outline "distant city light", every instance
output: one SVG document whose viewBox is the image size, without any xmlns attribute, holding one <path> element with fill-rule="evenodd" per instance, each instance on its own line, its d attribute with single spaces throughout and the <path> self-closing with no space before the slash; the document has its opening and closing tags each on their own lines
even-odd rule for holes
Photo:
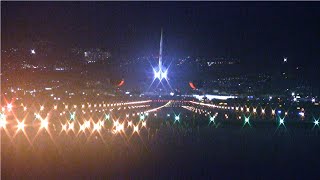
<svg viewBox="0 0 320 180">
<path fill-rule="evenodd" d="M 31 54 L 36 54 L 35 49 L 31 49 Z"/>
</svg>

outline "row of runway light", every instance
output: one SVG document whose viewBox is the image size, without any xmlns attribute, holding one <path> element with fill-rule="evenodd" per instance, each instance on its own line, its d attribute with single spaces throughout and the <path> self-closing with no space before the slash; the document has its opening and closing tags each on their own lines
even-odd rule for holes
<svg viewBox="0 0 320 180">
<path fill-rule="evenodd" d="M 189 101 L 190 103 L 194 104 L 211 108 L 214 108 L 224 110 L 229 110 L 246 113 L 258 114 L 257 107 L 252 107 L 252 111 L 250 107 L 244 106 L 228 106 L 220 105 L 208 104 L 199 102 Z M 271 115 L 273 116 L 282 114 L 282 112 L 281 110 L 271 109 Z M 301 111 L 297 114 L 302 118 L 300 119 L 304 119 L 305 115 L 304 108 L 301 108 Z M 265 114 L 266 116 L 266 108 L 261 107 L 260 110 L 260 115 L 264 116 Z M 284 112 L 285 117 L 286 116 L 288 115 L 288 111 Z"/>
<path fill-rule="evenodd" d="M 194 113 L 201 115 L 201 114 L 205 116 L 209 116 L 209 124 L 213 124 L 216 125 L 215 118 L 216 118 L 218 114 L 217 112 L 213 114 L 212 111 L 209 111 L 204 109 L 198 108 L 191 106 L 181 106 L 184 108 L 188 110 L 193 112 Z M 243 126 L 247 125 L 251 126 L 250 119 L 251 115 L 247 116 L 245 116 L 244 114 L 241 116 L 239 116 L 236 118 L 240 120 L 243 119 Z M 287 116 L 287 112 L 284 117 L 281 118 L 279 114 L 277 117 L 278 127 L 281 126 L 285 126 L 285 117 Z M 314 124 L 313 128 L 315 127 L 319 127 L 320 117 L 317 119 L 313 117 L 313 124 Z M 227 119 L 229 118 L 228 114 L 225 113 L 224 116 L 225 119 Z"/>
<path fill-rule="evenodd" d="M 125 136 L 129 136 L 125 133 L 131 132 L 131 136 L 140 132 L 143 128 L 147 129 L 147 118 L 152 111 L 153 118 L 157 116 L 157 111 L 164 107 L 167 107 L 171 102 L 167 102 L 165 105 L 155 108 L 147 110 L 144 112 L 131 113 L 126 114 L 126 117 L 121 120 L 112 118 L 110 114 L 106 113 L 103 118 L 98 118 L 95 122 L 91 117 L 86 120 L 85 118 L 81 118 L 81 116 L 76 116 L 76 112 L 70 113 L 70 117 L 65 123 L 61 123 L 60 119 L 57 121 L 53 122 L 49 113 L 44 117 L 39 113 L 34 113 L 34 119 L 31 124 L 25 123 L 27 116 L 20 120 L 14 115 L 14 119 L 7 121 L 7 117 L 5 113 L 0 113 L 0 128 L 5 131 L 8 136 L 12 140 L 18 133 L 22 132 L 31 144 L 40 132 L 44 131 L 48 133 L 53 141 L 52 133 L 50 132 L 56 131 L 60 131 L 59 134 L 66 133 L 67 135 L 71 132 L 77 136 L 81 134 L 89 135 L 90 138 L 94 133 L 98 133 L 102 138 L 102 130 L 106 130 L 106 132 L 110 132 L 113 134 L 120 134 Z M 31 142 L 28 135 L 26 129 L 33 130 L 37 131 L 35 136 Z M 11 104 L 7 106 L 7 111 L 13 113 L 13 108 Z M 132 118 L 136 116 L 140 119 L 136 124 Z M 106 123 L 112 123 L 112 127 L 105 127 Z M 14 131 L 13 135 L 10 134 L 9 129 Z M 124 105 L 131 105 L 135 103 L 127 103 Z M 39 112 L 45 110 L 40 108 Z M 139 105 L 139 106 L 148 107 L 148 106 Z M 128 120 L 131 118 L 133 120 Z"/>
<path fill-rule="evenodd" d="M 80 105 L 74 104 L 72 105 L 67 104 L 64 102 L 60 103 L 62 104 L 57 104 L 53 105 L 52 109 L 56 110 L 61 107 L 65 109 L 66 110 L 77 110 L 79 107 L 80 106 L 82 110 L 83 109 L 90 109 L 91 113 L 94 108 L 96 112 L 97 110 L 97 108 L 106 108 L 113 109 L 118 108 L 119 111 L 122 107 L 125 111 L 126 108 L 130 109 L 132 108 L 143 107 L 143 105 L 136 105 L 139 104 L 146 104 L 152 102 L 152 100 L 145 100 L 143 101 L 124 102 L 118 103 L 112 103 L 108 104 L 104 103 L 97 103 L 93 104 L 88 102 Z M 22 107 L 24 111 L 27 111 L 28 107 L 22 103 L 21 104 L 14 107 L 13 103 L 7 103 L 7 105 L 0 108 L 2 112 L 8 111 L 8 112 L 12 111 L 13 108 Z M 39 105 L 39 111 L 43 111 L 46 109 L 51 109 L 50 107 L 45 107 L 45 105 Z"/>
<path fill-rule="evenodd" d="M 17 119 L 13 122 L 9 123 L 6 121 L 6 117 L 4 114 L 0 114 L 0 126 L 12 140 L 19 132 L 23 133 L 29 141 L 31 144 L 31 142 L 26 132 L 26 128 L 30 128 L 30 130 L 34 130 L 38 129 L 36 135 L 34 139 L 37 137 L 40 132 L 44 131 L 48 133 L 52 138 L 52 131 L 59 131 L 58 128 L 60 125 L 60 131 L 59 135 L 63 133 L 70 134 L 68 133 L 72 132 L 77 136 L 81 134 L 85 134 L 89 133 L 90 135 L 89 137 L 95 133 L 101 134 L 103 129 L 114 134 L 124 134 L 131 129 L 132 135 L 136 133 L 139 134 L 142 128 L 147 128 L 147 124 L 146 119 L 144 116 L 148 116 L 148 114 L 141 114 L 140 119 L 136 124 L 131 120 L 125 119 L 121 121 L 118 119 L 112 121 L 109 114 L 106 115 L 104 119 L 101 119 L 95 122 L 93 119 L 87 120 L 83 120 L 82 122 L 75 120 L 71 120 L 64 123 L 56 124 L 58 123 L 51 123 L 49 117 L 42 118 L 41 116 L 37 116 L 36 121 L 29 124 L 25 124 L 25 119 L 21 121 Z M 14 130 L 14 134 L 11 136 L 9 132 L 8 125 L 12 126 L 11 130 Z M 111 129 L 107 129 L 105 125 L 107 123 L 105 122 L 112 123 Z M 50 131 L 49 126 L 51 129 Z"/>
</svg>

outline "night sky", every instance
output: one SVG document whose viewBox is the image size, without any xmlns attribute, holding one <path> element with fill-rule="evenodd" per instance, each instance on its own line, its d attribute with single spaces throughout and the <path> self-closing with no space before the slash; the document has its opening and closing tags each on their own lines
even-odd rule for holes
<svg viewBox="0 0 320 180">
<path fill-rule="evenodd" d="M 111 49 L 114 55 L 121 57 L 135 57 L 143 55 L 158 54 L 160 31 L 162 26 L 164 30 L 164 38 L 165 54 L 172 57 L 191 56 L 219 57 L 223 56 L 239 58 L 243 61 L 256 62 L 281 61 L 284 56 L 297 63 L 301 62 L 309 64 L 318 63 L 319 59 L 320 39 L 320 3 L 316 2 L 311 3 L 297 2 L 270 2 L 266 3 L 260 2 L 1 2 L 1 13 L 2 47 L 5 48 L 18 45 L 22 43 L 29 43 L 36 40 L 46 40 L 64 47 L 97 47 Z"/>
</svg>

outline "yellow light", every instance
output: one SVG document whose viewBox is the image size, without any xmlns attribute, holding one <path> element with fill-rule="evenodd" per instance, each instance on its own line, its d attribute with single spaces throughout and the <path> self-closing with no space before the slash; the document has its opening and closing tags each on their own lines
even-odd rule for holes
<svg viewBox="0 0 320 180">
<path fill-rule="evenodd" d="M 134 126 L 133 130 L 134 134 L 135 132 L 139 134 L 139 126 L 137 125 L 138 126 Z"/>
<path fill-rule="evenodd" d="M 67 131 L 67 125 L 69 124 L 62 124 L 62 131 Z"/>
<path fill-rule="evenodd" d="M 27 109 L 27 107 L 22 108 L 24 109 L 25 112 Z"/>
<path fill-rule="evenodd" d="M 57 105 L 54 105 L 54 110 L 57 110 Z"/>
<path fill-rule="evenodd" d="M 35 115 L 36 119 L 41 120 L 42 119 L 40 115 L 40 114 L 35 113 Z"/>
<path fill-rule="evenodd" d="M 146 122 L 144 120 L 142 123 L 143 128 L 144 127 L 146 127 Z"/>
<path fill-rule="evenodd" d="M 69 129 L 67 130 L 71 130 L 74 131 L 74 123 L 72 122 L 73 123 L 69 123 Z"/>
<path fill-rule="evenodd" d="M 68 109 L 68 105 L 65 105 L 65 109 Z"/>
<path fill-rule="evenodd" d="M 43 111 L 44 110 L 44 106 L 40 106 L 40 111 Z"/>
<path fill-rule="evenodd" d="M 132 126 L 132 122 L 130 121 L 128 121 L 128 127 L 131 127 Z"/>
<path fill-rule="evenodd" d="M 84 124 L 81 125 L 80 123 L 80 130 L 78 131 L 83 132 L 84 132 L 86 128 L 85 122 Z"/>
<path fill-rule="evenodd" d="M 48 124 L 49 124 L 48 120 L 44 119 L 45 120 L 41 120 L 41 124 L 40 129 L 44 129 L 42 128 L 48 129 Z"/>
<path fill-rule="evenodd" d="M 99 120 L 100 126 L 104 126 L 104 121 L 102 119 L 100 122 Z"/>
<path fill-rule="evenodd" d="M 116 127 L 116 130 L 117 132 L 124 131 L 124 123 L 120 124 L 119 123 Z"/>
<path fill-rule="evenodd" d="M 94 123 L 94 127 L 93 131 L 100 131 L 101 127 L 99 121 L 98 123 Z"/>
<path fill-rule="evenodd" d="M 24 121 L 19 122 L 18 120 L 17 131 L 21 131 L 19 130 L 24 131 L 25 126 Z"/>
<path fill-rule="evenodd" d="M 7 121 L 6 120 L 6 115 L 1 114 L 0 123 L 0 128 L 6 128 Z"/>
</svg>

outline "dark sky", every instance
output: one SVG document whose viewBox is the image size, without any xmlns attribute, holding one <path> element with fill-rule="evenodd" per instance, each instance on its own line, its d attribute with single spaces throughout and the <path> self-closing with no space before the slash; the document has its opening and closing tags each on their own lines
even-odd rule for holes
<svg viewBox="0 0 320 180">
<path fill-rule="evenodd" d="M 44 39 L 66 47 L 78 46 L 83 47 L 100 47 L 112 49 L 114 54 L 126 56 L 135 56 L 156 54 L 158 50 L 160 34 L 160 28 L 163 27 L 164 33 L 165 53 L 173 57 L 189 55 L 202 56 L 223 56 L 236 57 L 249 62 L 279 60 L 285 55 L 297 62 L 301 61 L 313 63 L 319 61 L 320 39 L 320 3 L 316 2 L 311 3 L 297 2 L 204 2 L 1 2 L 1 24 L 2 48 L 14 46 L 22 42 L 29 42 L 36 39 Z"/>
</svg>

